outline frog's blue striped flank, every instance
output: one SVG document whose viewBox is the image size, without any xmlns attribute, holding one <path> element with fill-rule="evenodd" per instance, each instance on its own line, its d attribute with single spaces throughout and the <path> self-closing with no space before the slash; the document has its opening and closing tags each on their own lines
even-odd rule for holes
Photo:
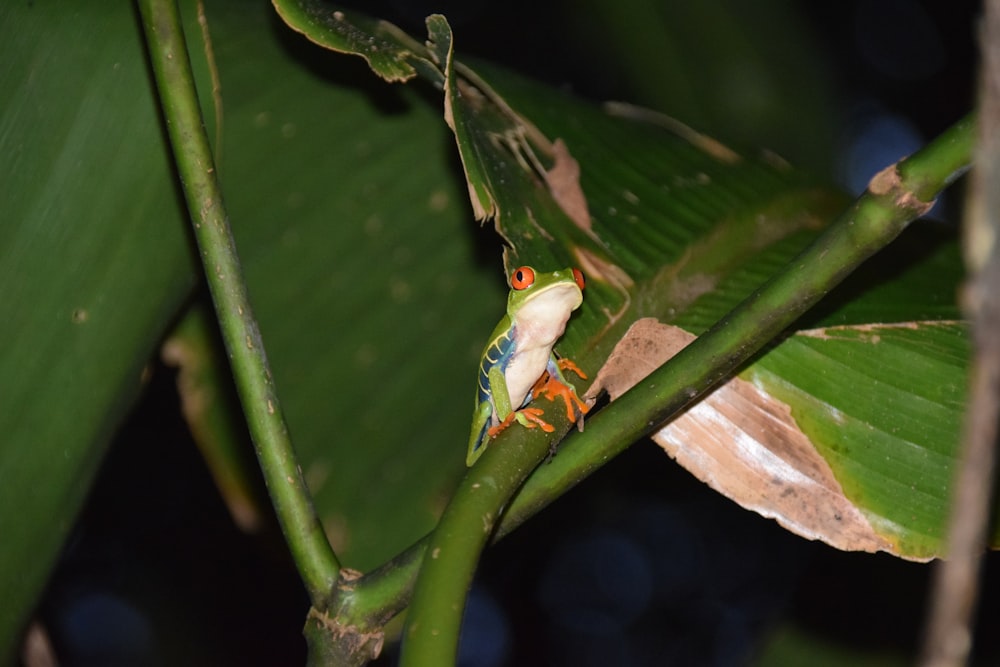
<svg viewBox="0 0 1000 667">
<path fill-rule="evenodd" d="M 504 373 L 514 354 L 515 346 L 516 327 L 511 327 L 505 332 L 496 338 L 484 351 L 479 369 L 477 391 L 476 405 L 491 401 L 491 395 L 488 376 L 491 369 L 498 367 Z M 482 446 L 488 430 L 493 421 L 488 419 L 481 429 L 472 452 L 478 451 Z M 523 407 L 532 399 L 530 391 L 523 404 L 517 408 Z"/>
</svg>

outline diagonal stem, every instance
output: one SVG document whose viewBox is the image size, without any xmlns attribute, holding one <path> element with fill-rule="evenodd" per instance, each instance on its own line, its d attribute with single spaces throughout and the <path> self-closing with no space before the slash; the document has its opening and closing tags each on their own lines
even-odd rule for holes
<svg viewBox="0 0 1000 667">
<path fill-rule="evenodd" d="M 176 0 L 139 0 L 138 4 L 163 113 L 197 243 L 244 412 L 277 516 L 313 605 L 322 610 L 341 568 L 315 513 L 288 434 L 257 325 L 252 312 L 217 178 L 212 153 L 205 131 Z"/>
</svg>

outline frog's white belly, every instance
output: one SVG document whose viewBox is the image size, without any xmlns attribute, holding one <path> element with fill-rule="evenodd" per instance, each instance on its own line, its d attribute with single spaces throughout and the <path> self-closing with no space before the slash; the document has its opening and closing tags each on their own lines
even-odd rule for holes
<svg viewBox="0 0 1000 667">
<path fill-rule="evenodd" d="M 505 372 L 505 376 L 512 408 L 516 410 L 521 408 L 530 390 L 545 370 L 551 351 L 551 346 L 536 346 L 529 350 L 519 351 L 511 361 Z"/>
</svg>

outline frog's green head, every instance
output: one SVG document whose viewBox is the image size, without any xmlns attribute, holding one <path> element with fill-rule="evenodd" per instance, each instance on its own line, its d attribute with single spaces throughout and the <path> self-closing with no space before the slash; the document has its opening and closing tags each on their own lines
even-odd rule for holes
<svg viewBox="0 0 1000 667">
<path fill-rule="evenodd" d="M 518 319 L 539 320 L 558 314 L 562 314 L 564 324 L 570 313 L 581 305 L 583 297 L 584 277 L 581 271 L 575 268 L 568 268 L 547 273 L 539 272 L 528 266 L 522 266 L 511 273 L 511 290 L 509 294 L 507 311 L 509 315 Z"/>
</svg>

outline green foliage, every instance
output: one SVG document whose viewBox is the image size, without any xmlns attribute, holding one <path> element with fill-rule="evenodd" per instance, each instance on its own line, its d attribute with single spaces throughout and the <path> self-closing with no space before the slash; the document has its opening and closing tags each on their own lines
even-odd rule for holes
<svg viewBox="0 0 1000 667">
<path fill-rule="evenodd" d="M 193 285 L 195 273 L 170 162 L 134 16 L 126 4 L 77 8 L 72 12 L 53 4 L 6 3 L 0 10 L 0 29 L 6 65 L 0 75 L 0 94 L 6 102 L 0 110 L 0 195 L 5 221 L 0 227 L 0 281 L 3 285 L 4 323 L 0 328 L 0 381 L 5 405 L 0 414 L 3 443 L 0 447 L 0 532 L 5 546 L 0 551 L 0 661 L 14 650 L 18 631 L 36 600 L 69 531 L 112 434 L 142 387 L 144 371 L 162 334 Z"/>
</svg>

